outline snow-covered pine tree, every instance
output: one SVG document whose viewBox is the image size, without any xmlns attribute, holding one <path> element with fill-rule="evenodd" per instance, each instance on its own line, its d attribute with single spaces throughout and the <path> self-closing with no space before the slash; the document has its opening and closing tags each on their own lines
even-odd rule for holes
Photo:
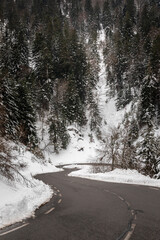
<svg viewBox="0 0 160 240">
<path fill-rule="evenodd" d="M 157 97 L 159 91 L 158 84 L 156 77 L 152 75 L 149 75 L 143 79 L 143 83 L 141 91 L 141 120 L 143 124 L 150 124 L 151 120 L 153 121 L 154 119 L 152 118 L 156 117 L 156 113 Z"/>
<path fill-rule="evenodd" d="M 59 153 L 60 150 L 65 149 L 66 149 L 69 143 L 69 134 L 67 132 L 66 125 L 65 127 L 65 122 L 63 122 L 63 121 L 59 119 L 55 119 L 51 118 L 50 121 L 50 127 L 49 131 L 50 135 L 50 140 L 52 144 L 53 142 L 54 150 L 57 153 Z"/>
<path fill-rule="evenodd" d="M 0 70 L 2 103 L 5 111 L 4 118 L 4 125 L 3 125 L 5 136 L 15 140 L 19 140 L 25 144 L 30 144 L 33 146 L 37 143 L 36 135 L 36 131 L 34 125 L 35 121 L 35 117 L 34 112 L 31 106 L 31 102 L 28 101 L 28 96 L 30 92 L 27 82 L 30 74 L 28 59 L 28 49 L 27 40 L 24 29 L 19 26 L 12 32 L 9 29 L 7 25 L 4 34 L 3 42 L 0 53 L 0 58 L 1 68 Z M 24 93 L 24 86 L 27 87 Z M 23 127 L 21 126 L 23 121 Z"/>
<path fill-rule="evenodd" d="M 147 126 L 147 128 L 144 132 L 142 138 L 143 136 L 143 139 L 140 145 L 140 147 L 138 151 L 138 160 L 145 165 L 144 166 L 142 170 L 142 172 L 146 175 L 148 175 L 152 177 L 156 174 L 158 173 L 158 169 L 157 169 L 159 161 L 160 161 L 160 154 L 159 156 L 160 150 L 160 141 L 154 135 L 154 130 L 152 126 Z"/>
</svg>

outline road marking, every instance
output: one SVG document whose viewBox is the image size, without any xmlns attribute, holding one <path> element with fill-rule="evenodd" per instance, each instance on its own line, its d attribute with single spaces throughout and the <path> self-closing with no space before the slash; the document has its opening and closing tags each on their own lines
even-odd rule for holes
<svg viewBox="0 0 160 240">
<path fill-rule="evenodd" d="M 116 193 L 112 192 L 111 192 L 113 195 L 118 196 Z"/>
<path fill-rule="evenodd" d="M 52 208 L 46 212 L 45 213 L 46 215 L 53 211 L 55 208 L 54 207 Z"/>
<path fill-rule="evenodd" d="M 109 190 L 105 190 L 103 191 L 109 192 Z"/>
<path fill-rule="evenodd" d="M 148 187 L 151 189 L 159 191 L 159 189 L 154 187 Z"/>
<path fill-rule="evenodd" d="M 130 207 L 130 203 L 127 201 L 124 202 L 126 203 L 128 207 Z"/>
<path fill-rule="evenodd" d="M 120 200 L 124 201 L 124 199 L 120 196 L 118 196 Z"/>
<path fill-rule="evenodd" d="M 133 223 L 131 226 L 131 230 L 129 231 L 124 239 L 125 240 L 129 240 L 131 237 L 133 233 L 136 226 L 137 225 Z"/>
<path fill-rule="evenodd" d="M 135 211 L 132 209 L 130 209 L 131 205 L 131 204 L 122 197 L 117 194 L 114 192 L 112 192 L 108 190 L 103 190 L 106 192 L 108 192 L 116 196 L 128 206 L 128 211 L 129 209 L 131 213 L 134 217 L 133 220 L 135 221 L 137 218 Z M 133 222 L 131 225 L 131 228 L 128 232 L 125 238 L 123 239 L 126 240 L 130 240 L 131 237 L 133 233 L 136 226 L 135 222 L 134 224 Z"/>
<path fill-rule="evenodd" d="M 8 231 L 0 234 L 0 236 L 3 236 L 15 231 L 24 227 L 30 224 L 28 223 L 24 224 L 23 225 Z"/>
<path fill-rule="evenodd" d="M 62 200 L 63 199 L 59 199 L 58 204 L 60 204 Z"/>
</svg>

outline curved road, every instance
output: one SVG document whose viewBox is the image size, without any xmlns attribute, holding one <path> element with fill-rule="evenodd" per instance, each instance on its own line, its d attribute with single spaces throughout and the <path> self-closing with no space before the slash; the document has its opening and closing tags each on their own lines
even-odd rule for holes
<svg viewBox="0 0 160 240">
<path fill-rule="evenodd" d="M 122 240 L 160 240 L 160 189 L 135 185 L 109 183 L 78 178 L 68 177 L 69 170 L 65 170 L 64 172 L 45 174 L 37 176 L 37 178 L 42 180 L 46 183 L 50 184 L 55 190 L 56 196 L 49 202 L 36 211 L 36 217 L 7 228 L 0 232 L 0 239 L 7 240 Z"/>
</svg>

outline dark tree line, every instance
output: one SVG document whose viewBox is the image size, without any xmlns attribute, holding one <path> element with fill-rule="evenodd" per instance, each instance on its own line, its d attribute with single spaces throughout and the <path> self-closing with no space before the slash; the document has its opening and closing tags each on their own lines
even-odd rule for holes
<svg viewBox="0 0 160 240">
<path fill-rule="evenodd" d="M 79 16 L 81 12 L 81 2 L 75 3 L 73 0 L 70 11 L 72 21 L 76 20 L 76 26 L 65 17 L 63 12 L 67 11 L 61 1 L 51 0 L 41 1 L 27 1 L 22 0 L 12 1 L 3 0 L 1 3 L 1 10 L 0 14 L 1 20 L 0 69 L 1 113 L 2 111 L 1 123 L 1 136 L 17 140 L 34 147 L 37 143 L 36 130 L 35 126 L 37 113 L 41 114 L 45 111 L 51 111 L 50 124 L 50 137 L 54 144 L 56 150 L 67 147 L 69 138 L 66 131 L 67 125 L 74 122 L 81 126 L 86 124 L 85 110 L 88 96 L 87 84 L 89 73 L 89 67 L 84 46 L 80 39 L 79 34 L 75 27 L 79 25 Z"/>
<path fill-rule="evenodd" d="M 155 0 L 107 0 L 101 1 L 83 0 L 27 0 L 0 0 L 0 136 L 19 141 L 32 147 L 36 146 L 38 141 L 35 128 L 37 114 L 42 115 L 46 112 L 50 113 L 49 126 L 50 138 L 54 145 L 54 150 L 58 152 L 62 148 L 66 148 L 69 142 L 67 130 L 68 125 L 74 123 L 81 127 L 86 124 L 86 108 L 90 111 L 92 117 L 90 125 L 91 131 L 95 130 L 100 138 L 100 132 L 99 128 L 101 121 L 93 94 L 93 90 L 98 79 L 96 65 L 98 61 L 96 45 L 98 31 L 103 28 L 106 34 L 106 47 L 104 51 L 108 76 L 106 80 L 110 88 L 110 96 L 116 96 L 117 110 L 124 108 L 129 102 L 137 103 L 136 119 L 132 119 L 136 132 L 136 137 L 129 142 L 128 147 L 138 138 L 138 133 L 142 127 L 147 126 L 147 129 L 153 129 L 160 124 L 160 9 L 159 2 Z M 90 48 L 86 50 L 86 35 Z M 149 139 L 146 131 L 143 139 Z"/>
</svg>

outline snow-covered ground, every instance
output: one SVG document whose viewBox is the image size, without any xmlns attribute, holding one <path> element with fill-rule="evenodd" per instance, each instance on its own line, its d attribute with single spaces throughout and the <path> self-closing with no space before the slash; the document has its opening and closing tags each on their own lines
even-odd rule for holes
<svg viewBox="0 0 160 240">
<path fill-rule="evenodd" d="M 55 155 L 53 156 L 55 165 L 60 165 L 67 164 L 80 163 L 93 162 L 96 160 L 96 156 L 97 154 L 96 150 L 99 146 L 99 145 L 98 141 L 90 142 L 88 134 L 89 134 L 89 131 L 86 129 L 83 130 L 83 134 L 79 131 L 74 126 L 70 126 L 68 131 L 71 139 L 71 141 L 67 149 L 62 151 L 57 155 Z"/>
<path fill-rule="evenodd" d="M 110 91 L 109 87 L 107 84 L 107 78 L 106 65 L 103 52 L 105 48 L 106 36 L 105 30 L 104 30 L 101 25 L 101 29 L 98 34 L 97 43 L 99 59 L 99 70 L 100 68 L 99 75 L 99 80 L 96 87 L 96 90 L 94 90 L 94 95 L 97 100 L 99 110 L 101 118 L 102 118 L 102 135 L 105 136 L 107 135 L 111 128 L 117 127 L 122 121 L 126 113 L 128 113 L 131 109 L 131 103 L 127 105 L 124 109 L 117 111 L 116 106 L 116 97 L 112 98 L 111 99 L 108 95 L 109 90 Z"/>
<path fill-rule="evenodd" d="M 122 183 L 136 184 L 152 186 L 160 187 L 160 180 L 152 179 L 139 173 L 135 170 L 125 170 L 115 169 L 114 171 L 103 173 L 92 173 L 93 167 L 89 166 L 76 165 L 76 163 L 84 163 L 97 162 L 98 158 L 98 152 L 95 150 L 103 148 L 103 143 L 99 142 L 95 138 L 93 142 L 90 142 L 88 137 L 89 133 L 89 128 L 83 130 L 83 137 L 80 137 L 76 130 L 70 131 L 71 142 L 67 151 L 62 151 L 59 155 L 55 157 L 54 163 L 58 165 L 69 164 L 74 164 L 64 168 L 81 168 L 81 170 L 70 173 L 69 176 L 74 176 L 86 178 L 103 181 Z M 105 32 L 102 28 L 99 32 L 97 42 L 99 58 L 100 59 L 99 66 L 100 70 L 99 75 L 99 80 L 96 87 L 96 90 L 94 90 L 94 95 L 97 100 L 98 105 L 101 118 L 102 116 L 102 126 L 101 130 L 104 137 L 110 134 L 111 129 L 121 124 L 124 118 L 125 114 L 130 112 L 132 103 L 128 104 L 124 109 L 117 111 L 116 106 L 116 98 L 109 99 L 107 96 L 108 87 L 107 85 L 107 76 L 104 59 L 103 52 L 105 45 Z M 74 127 L 71 128 L 74 129 Z"/>
<path fill-rule="evenodd" d="M 89 179 L 107 182 L 123 183 L 130 184 L 146 185 L 148 186 L 159 187 L 160 189 L 160 180 L 152 179 L 148 176 L 145 176 L 141 174 L 135 170 L 129 170 L 131 169 L 126 170 L 122 169 L 115 169 L 115 170 L 104 173 L 92 173 L 92 167 L 90 166 L 78 166 L 74 165 L 72 166 L 68 166 L 68 168 L 73 168 L 78 167 L 76 168 L 81 168 L 80 170 L 71 172 L 68 176 L 85 178 Z"/>
<path fill-rule="evenodd" d="M 38 159 L 22 145 L 17 145 L 10 143 L 12 150 L 13 161 L 16 165 L 16 163 L 20 163 L 24 165 L 24 169 L 19 172 L 24 176 L 22 177 L 15 173 L 15 181 L 10 181 L 0 175 L 0 229 L 6 226 L 22 220 L 29 217 L 33 216 L 36 209 L 40 206 L 46 202 L 48 202 L 54 193 L 52 189 L 41 181 L 34 179 L 32 176 L 39 173 L 61 171 L 54 166 L 48 163 L 44 164 Z"/>
<path fill-rule="evenodd" d="M 30 217 L 34 215 L 34 211 L 41 205 L 46 202 L 49 201 L 53 194 L 53 192 L 50 187 L 45 184 L 41 181 L 33 179 L 29 179 L 30 181 L 29 185 L 27 187 L 23 184 L 19 183 L 15 183 L 9 184 L 5 179 L 1 177 L 0 180 L 0 189 L 1 193 L 0 202 L 0 228 L 2 228 L 8 225 L 12 224 L 16 222 L 21 221 L 25 218 Z"/>
</svg>

